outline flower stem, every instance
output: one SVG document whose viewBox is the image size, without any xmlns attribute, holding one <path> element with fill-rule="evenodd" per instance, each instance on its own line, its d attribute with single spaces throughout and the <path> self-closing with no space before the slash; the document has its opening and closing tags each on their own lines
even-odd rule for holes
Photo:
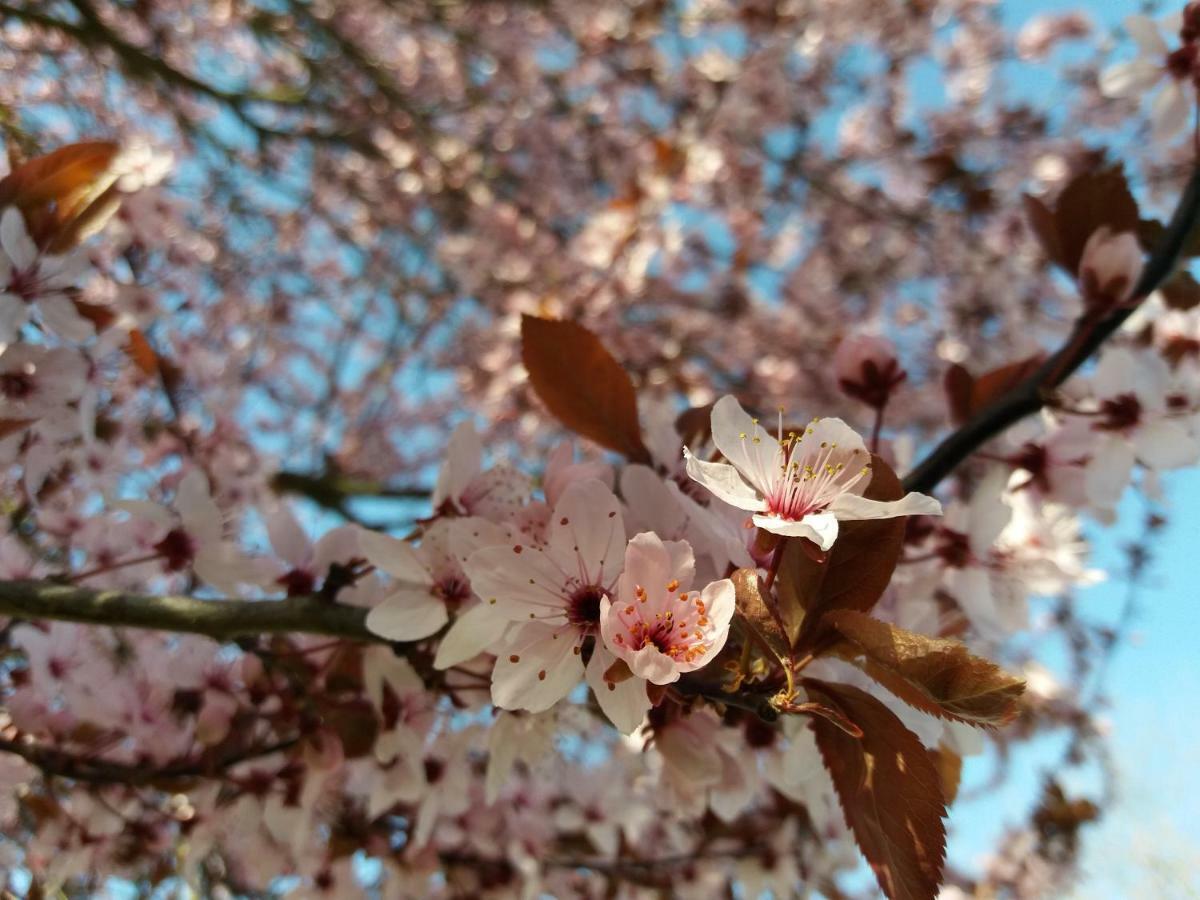
<svg viewBox="0 0 1200 900">
<path fill-rule="evenodd" d="M 139 557 L 117 562 L 106 563 L 70 576 L 67 581 L 71 583 L 76 583 L 94 576 L 153 561 L 161 558 L 161 552 L 155 552 Z"/>
</svg>

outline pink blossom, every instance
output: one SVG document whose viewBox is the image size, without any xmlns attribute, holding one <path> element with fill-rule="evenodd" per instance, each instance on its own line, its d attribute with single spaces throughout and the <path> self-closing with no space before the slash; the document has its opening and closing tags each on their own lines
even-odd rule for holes
<svg viewBox="0 0 1200 900">
<path fill-rule="evenodd" d="M 705 666 L 724 646 L 735 607 L 735 589 L 729 579 L 714 582 L 699 591 L 690 591 L 695 567 L 691 547 L 684 542 L 664 542 L 654 533 L 641 533 L 629 542 L 615 600 L 605 596 L 600 603 L 600 627 L 606 647 L 628 664 L 633 674 L 657 684 L 672 684 L 682 674 Z"/>
<path fill-rule="evenodd" d="M 801 433 L 791 432 L 784 436 L 781 412 L 778 437 L 773 439 L 730 395 L 718 401 L 712 411 L 712 439 L 727 463 L 704 462 L 685 451 L 688 474 L 722 500 L 753 513 L 754 525 L 779 535 L 806 537 L 827 551 L 836 540 L 839 520 L 891 518 L 899 516 L 940 514 L 941 508 L 935 499 L 913 492 L 892 503 L 863 498 L 871 473 L 870 457 L 861 438 L 840 419 L 814 419 Z"/>
<path fill-rule="evenodd" d="M 71 342 L 82 342 L 95 333 L 92 324 L 78 313 L 66 291 L 76 286 L 84 268 L 83 259 L 77 255 L 64 256 L 42 255 L 28 233 L 21 212 L 10 206 L 0 216 L 0 334 L 0 344 L 13 340 L 27 321 L 35 304 L 45 325 L 54 333 Z"/>
<path fill-rule="evenodd" d="M 1145 15 L 1134 15 L 1125 18 L 1125 28 L 1138 46 L 1138 55 L 1134 60 L 1111 65 L 1100 74 L 1100 88 L 1105 95 L 1116 98 L 1135 97 L 1161 86 L 1152 106 L 1151 117 L 1154 139 L 1164 141 L 1173 137 L 1185 127 L 1195 98 L 1190 82 L 1195 70 L 1196 48 L 1193 42 L 1173 52 L 1163 38 L 1157 24 Z"/>
</svg>

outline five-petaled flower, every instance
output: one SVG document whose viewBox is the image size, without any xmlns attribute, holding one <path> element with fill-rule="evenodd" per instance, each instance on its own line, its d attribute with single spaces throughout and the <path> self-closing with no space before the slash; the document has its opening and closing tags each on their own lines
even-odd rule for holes
<svg viewBox="0 0 1200 900">
<path fill-rule="evenodd" d="M 612 596 L 624 562 L 626 534 L 618 500 L 602 482 L 589 478 L 571 484 L 562 494 L 552 513 L 545 546 L 518 544 L 486 547 L 471 554 L 464 567 L 479 597 L 512 624 L 495 649 L 497 656 L 492 678 L 492 699 L 498 707 L 539 712 L 549 708 L 569 693 L 585 674 L 582 653 L 586 639 L 597 635 L 603 602 Z M 603 678 L 616 658 L 596 640 L 585 673 L 603 709 L 622 730 L 632 730 L 648 705 L 644 682 L 632 678 L 617 683 Z"/>
<path fill-rule="evenodd" d="M 626 549 L 624 571 L 619 580 L 616 602 L 605 596 L 600 604 L 600 625 L 604 642 L 613 653 L 625 661 L 634 675 L 660 685 L 675 682 L 681 675 L 706 665 L 724 647 L 735 606 L 735 587 L 729 579 L 713 582 L 701 591 L 690 590 L 695 564 L 691 547 L 684 541 L 663 542 L 656 534 L 647 532 L 633 537 Z"/>
<path fill-rule="evenodd" d="M 924 494 L 910 493 L 895 501 L 872 500 L 862 496 L 871 481 L 871 458 L 860 436 L 838 418 L 815 419 L 800 432 L 783 433 L 783 420 L 780 412 L 778 437 L 772 437 L 729 395 L 715 403 L 711 416 L 713 442 L 727 462 L 705 462 L 684 449 L 688 474 L 730 505 L 752 512 L 754 526 L 784 536 L 806 537 L 827 551 L 837 538 L 839 521 L 889 518 L 913 515 L 941 515 L 940 503 Z"/>
<path fill-rule="evenodd" d="M 10 206 L 0 217 L 0 337 L 0 344 L 12 341 L 30 317 L 32 306 L 36 303 L 43 323 L 49 330 L 69 341 L 82 342 L 95 333 L 92 324 L 79 313 L 67 292 L 75 287 L 85 266 L 83 258 L 77 254 L 59 256 L 42 254 L 27 231 L 25 222 L 19 210 Z"/>
</svg>

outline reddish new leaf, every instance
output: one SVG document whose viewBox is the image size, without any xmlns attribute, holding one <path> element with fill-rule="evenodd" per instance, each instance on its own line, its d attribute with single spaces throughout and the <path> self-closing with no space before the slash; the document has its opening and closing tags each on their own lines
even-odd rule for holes
<svg viewBox="0 0 1200 900">
<path fill-rule="evenodd" d="M 982 726 L 998 725 L 1008 721 L 1016 714 L 1018 701 L 1024 690 L 1024 681 L 1006 672 L 992 662 L 970 654 L 965 645 L 955 640 L 932 638 L 902 629 L 850 610 L 839 610 L 826 615 L 825 622 L 848 640 L 856 656 L 862 655 L 864 670 L 903 701 L 930 714 Z"/>
<path fill-rule="evenodd" d="M 1022 360 L 989 371 L 975 379 L 972 386 L 969 410 L 972 416 L 990 405 L 997 399 L 1022 382 L 1039 367 L 1043 359 L 1042 354 L 1036 354 Z"/>
<path fill-rule="evenodd" d="M 37 419 L 0 419 L 0 441 L 29 427 Z"/>
<path fill-rule="evenodd" d="M 974 382 L 974 378 L 966 368 L 954 362 L 946 371 L 943 378 L 943 386 L 947 401 L 951 421 L 956 424 L 961 424 L 971 417 L 971 398 Z"/>
<path fill-rule="evenodd" d="M 744 622 L 781 661 L 789 656 L 790 644 L 789 638 L 780 627 L 780 623 L 770 609 L 767 600 L 762 596 L 759 575 L 755 569 L 738 569 L 730 577 L 735 587 L 737 612 Z"/>
<path fill-rule="evenodd" d="M 647 462 L 651 459 L 642 439 L 634 388 L 627 374 L 591 331 L 574 322 L 546 319 L 525 315 L 522 320 L 522 357 L 535 392 L 551 413 L 570 429 L 604 447 L 620 452 L 633 461 Z"/>
<path fill-rule="evenodd" d="M 845 819 L 886 896 L 894 900 L 932 900 L 937 894 L 942 878 L 945 849 L 945 806 L 940 774 L 920 740 L 881 702 L 857 688 L 808 680 L 804 683 L 809 695 L 840 710 L 863 731 L 859 740 L 823 717 L 812 720 L 817 744 L 837 791 Z"/>
<path fill-rule="evenodd" d="M 1042 201 L 1026 195 L 1025 206 L 1032 229 L 1049 257 L 1072 277 L 1076 277 L 1086 242 L 1096 230 L 1104 225 L 1114 232 L 1138 232 L 1144 229 L 1139 215 L 1136 201 L 1129 189 L 1125 175 L 1118 165 L 1104 169 L 1085 171 L 1075 176 L 1060 193 L 1052 213 Z"/>
<path fill-rule="evenodd" d="M 798 540 L 788 540 L 776 582 L 782 608 L 787 609 L 793 604 L 807 612 L 797 639 L 797 645 L 810 651 L 826 632 L 820 620 L 825 613 L 838 609 L 869 610 L 875 605 L 890 581 L 902 550 L 906 519 L 902 518 L 841 522 L 839 536 L 823 563 L 813 559 Z M 890 466 L 878 456 L 872 456 L 872 480 L 864 494 L 868 498 L 884 501 L 899 500 L 904 494 L 903 486 Z"/>
<path fill-rule="evenodd" d="M 25 210 L 49 203 L 68 203 L 82 192 L 86 192 L 109 168 L 119 149 L 116 143 L 104 141 L 90 141 L 68 145 L 18 166 L 0 181 L 0 206 L 15 205 Z"/>
<path fill-rule="evenodd" d="M 1189 272 L 1179 271 L 1164 282 L 1159 288 L 1165 304 L 1168 308 L 1185 311 L 1190 310 L 1200 305 L 1200 284 Z"/>
</svg>

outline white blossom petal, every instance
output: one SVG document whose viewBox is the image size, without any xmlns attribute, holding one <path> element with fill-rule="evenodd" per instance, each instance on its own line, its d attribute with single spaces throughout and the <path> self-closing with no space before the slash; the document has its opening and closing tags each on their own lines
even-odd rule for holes
<svg viewBox="0 0 1200 900">
<path fill-rule="evenodd" d="M 369 631 L 392 641 L 413 641 L 427 637 L 437 632 L 448 620 L 448 615 L 444 604 L 427 590 L 419 589 L 402 589 L 388 596 L 368 613 L 365 624 Z"/>
<path fill-rule="evenodd" d="M 751 484 L 730 464 L 706 462 L 692 455 L 688 449 L 684 448 L 687 474 L 720 499 L 737 508 L 750 511 L 761 511 L 766 509 L 766 504 L 755 487 Z"/>
</svg>

